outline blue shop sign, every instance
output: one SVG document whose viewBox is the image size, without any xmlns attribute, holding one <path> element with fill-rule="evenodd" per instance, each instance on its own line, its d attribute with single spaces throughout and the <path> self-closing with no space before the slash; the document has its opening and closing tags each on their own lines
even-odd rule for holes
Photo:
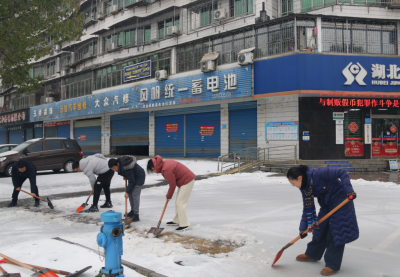
<svg viewBox="0 0 400 277">
<path fill-rule="evenodd" d="M 275 58 L 254 62 L 254 83 L 255 95 L 301 90 L 318 91 L 334 91 L 351 92 L 355 91 L 364 92 L 400 92 L 400 58 L 393 57 L 351 56 L 315 54 L 307 54 L 299 53 L 283 57 Z"/>
<path fill-rule="evenodd" d="M 30 122 L 77 117 L 105 113 L 148 108 L 170 106 L 181 106 L 186 104 L 240 97 L 252 96 L 252 70 L 250 65 L 240 67 L 179 78 L 141 85 L 132 84 L 132 87 L 96 94 L 33 107 L 30 110 Z"/>
<path fill-rule="evenodd" d="M 151 76 L 151 60 L 124 67 L 124 82 L 135 80 L 142 78 L 149 77 Z"/>
</svg>

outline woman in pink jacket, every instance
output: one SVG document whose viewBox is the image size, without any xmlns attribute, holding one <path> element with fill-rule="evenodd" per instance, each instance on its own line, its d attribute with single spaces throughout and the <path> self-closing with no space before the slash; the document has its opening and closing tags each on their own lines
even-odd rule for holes
<svg viewBox="0 0 400 277">
<path fill-rule="evenodd" d="M 176 199 L 176 211 L 175 216 L 172 221 L 168 222 L 167 225 L 179 225 L 178 231 L 186 229 L 190 224 L 186 214 L 186 207 L 188 203 L 189 198 L 194 185 L 195 174 L 191 171 L 183 164 L 173 160 L 169 160 L 163 161 L 161 156 L 157 155 L 152 159 L 149 160 L 147 166 L 147 172 L 161 173 L 166 180 L 168 181 L 169 185 L 169 189 L 166 198 L 170 200 L 174 193 L 176 187 L 178 187 L 178 191 Z"/>
</svg>

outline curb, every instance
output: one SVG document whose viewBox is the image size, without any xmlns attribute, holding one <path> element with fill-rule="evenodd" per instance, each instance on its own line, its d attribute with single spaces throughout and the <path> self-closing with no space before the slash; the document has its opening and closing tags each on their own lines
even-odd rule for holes
<svg viewBox="0 0 400 277">
<path fill-rule="evenodd" d="M 121 259 L 123 265 L 134 270 L 139 273 L 145 276 L 150 277 L 168 277 L 168 276 L 160 274 L 154 271 L 135 264 Z M 52 239 L 74 245 L 84 248 L 104 257 L 104 254 L 103 254 L 96 250 L 80 244 L 57 237 Z"/>
</svg>

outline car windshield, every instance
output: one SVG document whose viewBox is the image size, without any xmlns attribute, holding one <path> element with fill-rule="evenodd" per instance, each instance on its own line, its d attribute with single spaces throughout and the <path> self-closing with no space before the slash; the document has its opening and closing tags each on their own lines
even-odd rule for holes
<svg viewBox="0 0 400 277">
<path fill-rule="evenodd" d="M 12 149 L 12 151 L 16 151 L 19 152 L 25 148 L 33 142 L 31 141 L 27 141 L 19 145 Z"/>
</svg>

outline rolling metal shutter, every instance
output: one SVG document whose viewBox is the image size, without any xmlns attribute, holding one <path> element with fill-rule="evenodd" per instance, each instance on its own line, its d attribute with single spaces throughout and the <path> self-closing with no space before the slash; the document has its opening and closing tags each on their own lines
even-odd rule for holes
<svg viewBox="0 0 400 277">
<path fill-rule="evenodd" d="M 57 126 L 57 137 L 68 138 L 70 138 L 70 125 L 66 125 L 62 126 Z"/>
<path fill-rule="evenodd" d="M 210 105 L 208 106 L 200 106 L 188 108 L 174 109 L 170 109 L 158 111 L 155 112 L 155 117 L 167 116 L 172 115 L 180 115 L 187 114 L 185 115 L 197 113 L 214 112 L 220 112 L 220 105 Z"/>
<path fill-rule="evenodd" d="M 34 128 L 34 138 L 42 138 L 43 136 L 43 128 Z"/>
<path fill-rule="evenodd" d="M 149 112 L 142 112 L 140 113 L 132 113 L 126 114 L 114 115 L 110 117 L 111 125 L 111 146 L 130 146 L 149 145 Z"/>
<path fill-rule="evenodd" d="M 10 144 L 21 144 L 24 140 L 24 130 L 20 129 L 22 130 L 10 130 L 9 133 L 9 138 Z"/>
<path fill-rule="evenodd" d="M 7 129 L 5 128 L 0 128 L 0 144 L 6 144 L 7 136 Z"/>
<path fill-rule="evenodd" d="M 235 103 L 229 104 L 229 152 L 233 152 L 250 147 L 257 147 L 257 102 L 244 102 L 240 103 Z"/>
<path fill-rule="evenodd" d="M 48 138 L 57 137 L 57 127 L 46 127 L 45 130 L 45 137 Z"/>
<path fill-rule="evenodd" d="M 25 135 L 25 139 L 24 139 L 25 141 L 33 139 L 33 128 L 28 128 L 24 130 Z"/>
<path fill-rule="evenodd" d="M 216 112 L 200 113 L 190 114 L 186 115 L 186 157 L 216 157 L 220 156 L 220 144 L 221 140 L 220 123 L 220 111 Z M 203 135 L 205 131 L 200 132 L 202 128 L 209 127 L 208 135 Z"/>
<path fill-rule="evenodd" d="M 155 117 L 155 151 L 156 155 L 161 155 L 173 157 L 184 157 L 184 115 L 173 115 L 169 116 Z"/>
<path fill-rule="evenodd" d="M 92 154 L 101 153 L 101 119 L 95 119 L 91 120 L 87 120 L 77 121 L 75 124 L 74 132 L 76 140 L 82 149 L 83 154 L 86 155 Z"/>
</svg>

